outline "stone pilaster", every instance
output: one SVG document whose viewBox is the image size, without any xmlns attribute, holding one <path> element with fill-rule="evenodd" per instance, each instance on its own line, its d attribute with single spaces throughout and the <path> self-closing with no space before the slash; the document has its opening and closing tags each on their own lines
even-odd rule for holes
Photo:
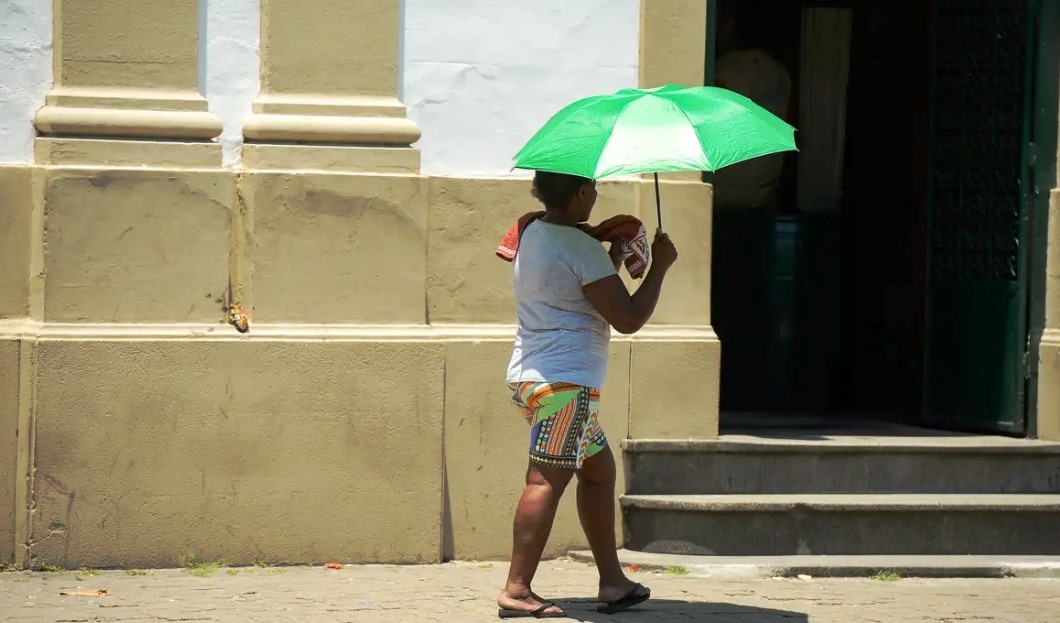
<svg viewBox="0 0 1060 623">
<path fill-rule="evenodd" d="M 710 324 L 711 269 L 712 187 L 703 183 L 701 172 L 660 173 L 663 227 L 681 251 L 681 260 L 672 273 L 648 330 L 631 341 L 629 411 L 629 436 L 636 439 L 700 439 L 717 437 L 719 426 L 720 364 L 720 342 Z M 707 38 L 707 2 L 700 0 L 652 0 L 640 2 L 639 87 L 649 88 L 672 84 L 695 86 L 704 84 Z M 638 187 L 639 212 L 649 230 L 656 227 L 655 190 L 651 175 L 644 175 Z M 682 377 L 673 376 L 674 369 L 695 370 Z M 688 361 L 687 367 L 674 363 Z"/>
<path fill-rule="evenodd" d="M 653 0 L 641 2 L 639 82 L 642 89 L 670 84 L 692 86 L 703 84 L 706 53 L 707 21 L 707 2 L 700 0 Z"/>
<path fill-rule="evenodd" d="M 1046 270 L 1045 327 L 1039 354 L 1038 400 L 1037 409 L 1037 434 L 1039 438 L 1050 440 L 1060 440 L 1060 187 L 1051 192 L 1050 210 L 1047 235 L 1048 257 Z"/>
<path fill-rule="evenodd" d="M 639 87 L 650 88 L 671 84 L 690 86 L 702 85 L 705 75 L 707 24 L 707 2 L 700 0 L 654 0 L 641 2 L 640 13 L 639 70 Z M 702 178 L 701 172 L 680 172 L 660 175 L 660 179 L 699 182 Z"/>
<path fill-rule="evenodd" d="M 51 136 L 65 146 L 73 137 L 79 151 L 86 148 L 75 137 L 149 140 L 154 139 L 201 141 L 215 137 L 221 132 L 221 121 L 207 111 L 207 101 L 198 93 L 198 3 L 166 0 L 114 0 L 106 2 L 86 2 L 71 0 L 56 0 L 54 4 L 54 85 L 36 119 L 36 128 L 45 137 L 37 149 L 38 158 L 50 161 L 49 155 L 55 150 Z M 96 157 L 90 154 L 84 157 L 89 161 Z"/>
<path fill-rule="evenodd" d="M 292 160 L 313 169 L 401 172 L 419 171 L 418 151 L 407 148 L 421 136 L 418 126 L 408 118 L 406 108 L 398 99 L 398 62 L 400 15 L 400 0 L 261 0 L 261 91 L 243 128 L 247 142 L 243 156 L 248 168 L 286 168 Z M 305 148 L 305 143 L 324 147 Z"/>
</svg>

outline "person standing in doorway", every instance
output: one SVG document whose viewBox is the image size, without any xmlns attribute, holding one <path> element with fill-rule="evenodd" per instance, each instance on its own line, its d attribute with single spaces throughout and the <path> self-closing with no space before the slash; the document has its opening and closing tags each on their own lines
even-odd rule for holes
<svg viewBox="0 0 1060 623">
<path fill-rule="evenodd" d="M 621 258 L 617 241 L 608 253 L 600 242 L 578 227 L 589 219 L 597 198 L 595 181 L 566 174 L 536 172 L 533 182 L 533 195 L 545 206 L 545 213 L 536 219 L 521 218 L 517 252 L 513 264 L 513 287 L 517 305 L 518 329 L 507 375 L 514 402 L 531 427 L 525 487 L 515 512 L 512 556 L 507 581 L 498 598 L 499 617 L 565 617 L 561 608 L 535 594 L 531 586 L 551 530 L 559 502 L 571 478 L 577 477 L 577 505 L 580 520 L 599 571 L 598 610 L 609 613 L 619 612 L 648 600 L 650 589 L 627 578 L 618 560 L 615 533 L 615 459 L 598 419 L 600 389 L 605 378 L 611 327 L 625 335 L 639 331 L 654 313 L 666 274 L 677 258 L 677 251 L 667 235 L 658 232 L 651 248 L 651 265 L 640 287 L 631 295 L 617 273 Z"/>
<path fill-rule="evenodd" d="M 790 121 L 792 81 L 788 72 L 778 60 L 755 44 L 756 38 L 751 36 L 755 6 L 753 0 L 729 0 L 721 4 L 718 17 L 717 38 L 718 59 L 715 68 L 716 85 L 743 95 L 785 121 Z M 778 206 L 778 192 L 784 161 L 784 154 L 773 154 L 738 163 L 721 169 L 714 174 L 714 206 L 720 208 L 776 210 Z"/>
</svg>

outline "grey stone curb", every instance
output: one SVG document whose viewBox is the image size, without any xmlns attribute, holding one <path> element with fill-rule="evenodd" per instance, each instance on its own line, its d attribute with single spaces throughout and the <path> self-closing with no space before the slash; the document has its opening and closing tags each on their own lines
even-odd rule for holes
<svg viewBox="0 0 1060 623">
<path fill-rule="evenodd" d="M 882 572 L 893 572 L 902 577 L 933 578 L 1060 578 L 1060 557 L 1044 556 L 830 556 L 724 557 L 657 554 L 620 550 L 619 557 L 624 565 L 636 564 L 640 571 L 677 571 L 700 577 L 713 577 L 731 579 L 748 579 L 778 577 L 870 578 Z M 576 562 L 593 562 L 592 553 L 587 551 L 572 551 L 569 555 Z"/>
</svg>

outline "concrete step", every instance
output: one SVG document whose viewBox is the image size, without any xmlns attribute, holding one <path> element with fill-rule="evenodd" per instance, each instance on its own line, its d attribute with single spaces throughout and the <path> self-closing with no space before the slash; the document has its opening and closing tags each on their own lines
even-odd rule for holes
<svg viewBox="0 0 1060 623">
<path fill-rule="evenodd" d="M 626 548 L 641 552 L 722 556 L 847 555 L 1060 555 L 1060 494 L 763 494 L 759 495 L 627 495 L 621 498 L 626 528 Z"/>
<path fill-rule="evenodd" d="M 728 435 L 713 441 L 674 441 L 628 440 L 623 443 L 626 472 L 626 491 L 632 494 L 721 494 L 884 493 L 1043 493 L 1060 493 L 1060 443 L 978 436 L 920 437 L 853 436 L 768 439 L 742 435 Z"/>
<path fill-rule="evenodd" d="M 903 578 L 921 577 L 926 578 L 1060 578 L 1060 556 L 993 556 L 971 555 L 941 556 L 892 556 L 882 555 L 836 556 L 814 555 L 772 556 L 705 556 L 649 553 L 621 549 L 618 556 L 624 566 L 637 565 L 637 571 L 658 572 L 724 579 L 747 579 L 808 576 L 815 577 L 846 577 L 855 578 L 878 577 L 897 580 L 895 575 L 883 575 L 887 571 Z M 570 558 L 582 562 L 592 562 L 593 558 L 591 551 L 571 551 Z"/>
</svg>

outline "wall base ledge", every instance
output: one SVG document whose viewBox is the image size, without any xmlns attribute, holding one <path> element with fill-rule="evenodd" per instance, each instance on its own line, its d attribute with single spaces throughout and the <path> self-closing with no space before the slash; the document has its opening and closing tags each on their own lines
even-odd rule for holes
<svg viewBox="0 0 1060 623">
<path fill-rule="evenodd" d="M 34 144 L 34 164 L 45 166 L 78 166 L 139 169 L 148 168 L 219 168 L 222 162 L 222 149 L 220 144 L 212 141 L 193 142 L 58 137 L 36 137 Z"/>
<path fill-rule="evenodd" d="M 217 341 L 346 341 L 445 342 L 512 341 L 515 331 L 515 325 L 473 324 L 404 325 L 400 324 L 318 324 L 252 324 L 249 333 L 241 334 L 228 324 L 188 323 L 126 324 L 46 323 L 24 319 L 0 320 L 0 339 L 23 339 L 91 341 L 153 341 L 176 340 Z M 633 336 L 613 335 L 612 342 L 636 342 L 640 341 L 663 342 L 718 342 L 717 336 L 710 326 L 649 326 Z"/>
<path fill-rule="evenodd" d="M 412 148 L 399 146 L 381 147 L 369 147 L 338 145 L 321 145 L 246 143 L 242 147 L 243 168 L 247 170 L 260 170 L 277 171 L 290 170 L 292 163 L 298 163 L 299 171 L 379 173 L 386 174 L 420 174 L 420 150 Z"/>
</svg>

